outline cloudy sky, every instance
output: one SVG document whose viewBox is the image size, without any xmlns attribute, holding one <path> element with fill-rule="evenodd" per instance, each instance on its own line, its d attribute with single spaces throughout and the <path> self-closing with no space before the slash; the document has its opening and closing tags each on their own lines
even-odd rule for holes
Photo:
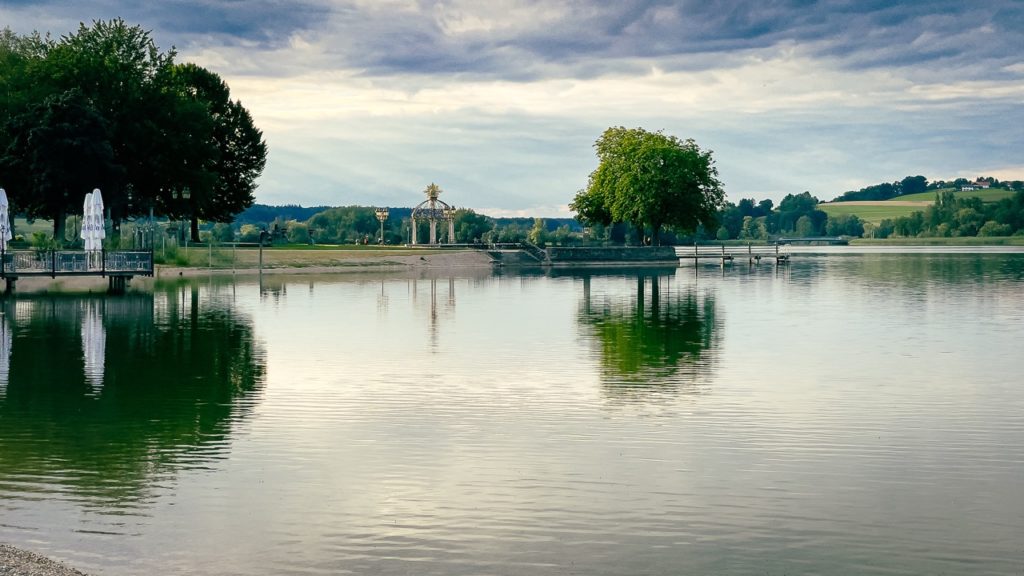
<svg viewBox="0 0 1024 576">
<path fill-rule="evenodd" d="M 256 201 L 271 204 L 412 206 L 428 183 L 437 182 L 449 203 L 492 215 L 560 216 L 596 165 L 592 142 L 609 126 L 643 127 L 694 140 L 713 152 L 730 200 L 778 198 L 806 190 L 826 201 L 847 190 L 919 174 L 935 180 L 986 175 L 1024 180 L 1024 3 L 1020 0 L 922 0 L 897 3 L 887 0 L 620 0 L 612 3 L 589 0 L 165 0 L 159 3 L 101 0 L 0 0 L 0 23 L 22 34 L 35 30 L 63 35 L 92 20 L 119 17 L 150 30 L 160 48 L 177 47 L 180 61 L 193 61 L 220 74 L 262 127 L 271 150 Z"/>
</svg>

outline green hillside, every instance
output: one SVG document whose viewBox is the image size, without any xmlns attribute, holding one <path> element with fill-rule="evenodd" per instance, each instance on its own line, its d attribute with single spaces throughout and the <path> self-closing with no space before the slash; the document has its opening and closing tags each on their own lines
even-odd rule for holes
<svg viewBox="0 0 1024 576">
<path fill-rule="evenodd" d="M 952 191 L 955 197 L 960 198 L 979 197 L 984 202 L 989 203 L 1012 197 L 1014 192 L 1009 190 L 1001 189 L 990 189 L 970 191 L 962 191 L 951 189 L 940 189 L 925 192 L 900 196 L 884 201 L 836 202 L 819 204 L 818 208 L 827 213 L 830 217 L 847 214 L 855 215 L 863 221 L 878 224 L 885 219 L 893 219 L 910 215 L 915 212 L 922 211 L 935 200 L 937 194 Z M 911 202 L 928 204 L 914 204 L 906 205 Z"/>
<path fill-rule="evenodd" d="M 817 208 L 823 211 L 831 217 L 847 214 L 855 215 L 863 221 L 878 224 L 885 219 L 892 219 L 904 216 L 908 216 L 914 212 L 923 211 L 926 206 L 907 206 L 895 204 L 890 204 L 885 200 L 871 203 L 855 203 L 843 202 L 819 204 Z"/>
<path fill-rule="evenodd" d="M 963 198 L 976 197 L 981 198 L 983 202 L 996 202 L 1002 199 L 1013 197 L 1014 191 L 998 188 L 993 189 L 988 189 L 969 191 L 962 191 L 950 189 L 945 189 L 933 190 L 920 193 L 905 195 L 894 198 L 889 201 L 934 201 L 937 193 L 940 194 L 944 192 L 953 191 L 954 197 Z"/>
</svg>

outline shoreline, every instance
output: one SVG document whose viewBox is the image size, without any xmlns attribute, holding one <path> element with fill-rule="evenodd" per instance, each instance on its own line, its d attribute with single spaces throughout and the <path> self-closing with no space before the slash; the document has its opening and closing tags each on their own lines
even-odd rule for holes
<svg viewBox="0 0 1024 576">
<path fill-rule="evenodd" d="M 5 544 L 0 543 L 0 574 L 7 576 L 89 576 L 84 573 L 59 562 L 30 551 Z"/>
<path fill-rule="evenodd" d="M 478 251 L 460 251 L 454 252 L 415 254 L 364 254 L 356 252 L 342 259 L 329 259 L 325 262 L 310 264 L 303 262 L 270 263 L 263 267 L 262 274 L 267 276 L 347 274 L 387 275 L 402 274 L 415 275 L 458 270 L 491 270 L 496 266 L 490 257 Z M 46 276 L 34 277 L 26 276 L 18 279 L 14 294 L 69 293 L 107 293 L 108 279 L 101 276 L 67 276 L 52 278 Z M 222 277 L 254 277 L 261 274 L 258 267 L 219 268 L 157 264 L 152 277 L 135 276 L 128 285 L 128 291 L 151 288 L 154 283 L 179 279 L 215 276 Z"/>
<path fill-rule="evenodd" d="M 345 275 L 426 277 L 455 271 L 489 273 L 494 270 L 549 267 L 539 263 L 520 260 L 505 262 L 479 250 L 432 251 L 419 253 L 376 251 L 326 251 L 286 251 L 268 252 L 262 271 L 266 276 Z M 156 264 L 153 276 L 136 276 L 128 286 L 128 291 L 152 289 L 155 284 L 180 279 L 193 279 L 203 277 L 255 277 L 261 274 L 259 267 L 244 262 L 241 266 L 226 267 L 182 266 L 170 264 Z M 107 292 L 108 279 L 101 276 L 64 276 L 53 278 L 46 276 L 26 276 L 18 279 L 14 294 L 94 294 Z M 928 250 L 985 249 L 1018 251 L 1023 247 L 1015 242 L 978 243 L 974 242 L 953 243 L 949 241 L 922 242 L 919 238 L 916 242 L 884 240 L 866 241 L 860 240 L 843 247 L 829 247 L 831 252 L 849 248 L 851 253 L 889 249 Z M 621 267 L 668 265 L 673 262 L 636 260 L 610 261 L 567 260 L 555 263 L 554 268 Z M 797 252 L 812 252 L 820 247 L 798 247 Z"/>
<path fill-rule="evenodd" d="M 265 264 L 262 270 L 262 274 L 322 274 L 374 272 L 390 272 L 414 270 L 460 268 L 491 268 L 495 262 L 485 253 L 478 251 L 435 252 L 420 254 L 397 254 L 354 252 L 346 253 L 344 258 L 330 258 L 338 253 L 322 251 L 318 253 L 326 258 L 300 261 L 287 260 L 283 262 L 272 262 Z M 219 268 L 196 266 L 181 266 L 160 264 L 155 266 L 154 278 L 158 279 L 176 276 L 203 276 L 213 274 L 260 274 L 259 268 L 251 266 L 235 268 Z M 304 255 L 317 255 L 318 252 L 303 252 Z"/>
</svg>

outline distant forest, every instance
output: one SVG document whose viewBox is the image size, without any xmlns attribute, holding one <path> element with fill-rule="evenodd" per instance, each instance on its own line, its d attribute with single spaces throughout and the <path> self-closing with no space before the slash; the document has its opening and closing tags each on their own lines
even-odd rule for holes
<svg viewBox="0 0 1024 576">
<path fill-rule="evenodd" d="M 992 177 L 980 177 L 975 182 L 962 178 L 951 181 L 938 180 L 929 182 L 925 176 L 918 175 L 905 177 L 901 180 L 890 183 L 881 183 L 865 187 L 855 191 L 848 191 L 833 200 L 834 202 L 855 201 L 884 201 L 907 195 L 925 192 L 930 190 L 955 189 L 980 186 L 1018 191 L 1024 189 L 1024 182 L 1018 180 L 1002 182 Z"/>
<path fill-rule="evenodd" d="M 874 238 L 903 237 L 1007 236 L 1024 234 L 1024 183 L 1018 180 L 1003 182 L 991 177 L 930 182 L 923 176 L 908 176 L 899 181 L 878 184 L 845 193 L 834 201 L 883 201 L 909 195 L 935 191 L 935 202 L 910 215 L 871 223 L 849 213 L 830 215 L 819 208 L 820 200 L 809 192 L 788 195 L 776 205 L 771 199 L 759 200 L 745 198 L 736 203 L 728 202 L 718 211 L 716 228 L 690 231 L 666 230 L 661 240 L 668 245 L 717 240 L 767 241 L 784 236 L 838 236 Z M 330 244 L 373 243 L 401 244 L 410 242 L 411 207 L 390 207 L 381 238 L 381 225 L 375 216 L 373 207 L 356 206 L 330 207 L 272 206 L 257 204 L 239 214 L 233 225 L 219 224 L 207 228 L 206 234 L 219 241 L 257 241 L 261 230 L 268 231 L 281 242 Z M 574 218 L 495 218 L 460 208 L 454 215 L 455 231 L 454 243 L 531 242 L 538 245 L 601 245 L 642 244 L 650 240 L 624 224 L 585 227 Z M 1015 192 L 1010 197 L 986 202 L 963 193 L 978 188 L 1001 188 Z M 419 221 L 417 235 L 420 242 L 425 242 L 429 234 L 429 224 Z M 447 226 L 438 226 L 438 239 L 448 243 Z M 960 190 L 956 196 L 950 190 Z"/>
<path fill-rule="evenodd" d="M 294 205 L 273 206 L 262 204 L 255 204 L 238 215 L 235 219 L 235 227 L 247 224 L 266 226 L 276 221 L 293 221 L 306 222 L 315 215 L 332 208 L 341 207 L 323 206 L 305 207 Z M 534 225 L 534 217 L 501 217 L 489 218 L 498 227 L 516 226 L 529 229 Z M 552 232 L 563 226 L 568 226 L 571 232 L 582 232 L 583 227 L 575 218 L 544 218 L 545 225 Z M 389 219 L 407 220 L 411 217 L 412 208 L 404 207 L 389 207 Z"/>
<path fill-rule="evenodd" d="M 258 204 L 241 213 L 230 228 L 223 226 L 211 231 L 218 240 L 228 241 L 236 238 L 242 241 L 254 241 L 260 230 L 267 230 L 277 237 L 290 242 L 337 244 L 376 242 L 380 240 L 380 223 L 376 218 L 373 207 L 355 206 L 329 207 L 273 206 Z M 456 243 L 488 242 L 518 242 L 531 240 L 542 242 L 549 237 L 567 241 L 573 235 L 583 234 L 583 227 L 577 220 L 570 218 L 493 218 L 460 208 L 455 214 Z M 411 207 L 388 207 L 388 218 L 383 227 L 384 241 L 389 244 L 410 243 Z M 429 225 L 424 220 L 418 223 L 418 238 L 421 243 L 428 239 Z M 438 234 L 446 240 L 447 228 L 439 225 Z"/>
</svg>

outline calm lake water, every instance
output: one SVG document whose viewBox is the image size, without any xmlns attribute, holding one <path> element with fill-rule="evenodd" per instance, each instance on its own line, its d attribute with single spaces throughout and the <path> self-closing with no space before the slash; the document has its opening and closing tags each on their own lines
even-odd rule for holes
<svg viewBox="0 0 1024 576">
<path fill-rule="evenodd" d="M 789 266 L 707 265 L 638 270 L 555 270 L 538 274 L 480 271 L 416 278 L 353 275 L 203 280 L 157 285 L 151 293 L 119 297 L 21 297 L 5 302 L 0 319 L 0 541 L 39 551 L 96 575 L 165 574 L 771 574 L 1023 574 L 1024 570 L 1024 381 L 1020 349 L 1024 328 L 1024 253 L 850 254 L 840 250 L 828 255 L 796 254 Z"/>
</svg>

